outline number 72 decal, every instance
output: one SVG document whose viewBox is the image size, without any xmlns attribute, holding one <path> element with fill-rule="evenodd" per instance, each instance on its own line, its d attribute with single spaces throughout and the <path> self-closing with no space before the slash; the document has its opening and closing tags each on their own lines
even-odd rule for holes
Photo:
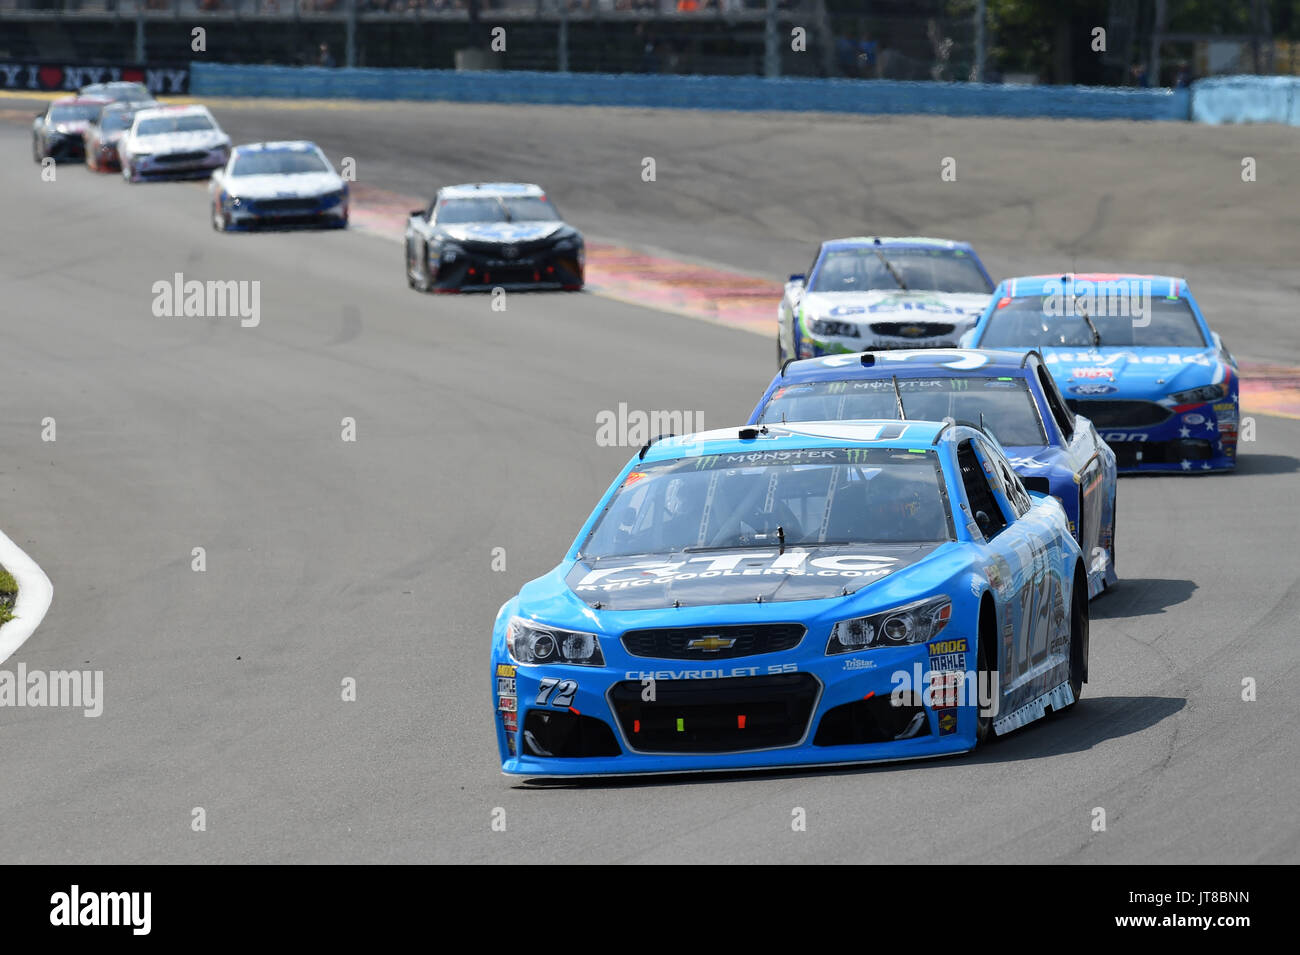
<svg viewBox="0 0 1300 955">
<path fill-rule="evenodd" d="M 577 681 L 570 680 L 558 680 L 554 678 L 545 678 L 539 681 L 539 691 L 534 702 L 541 706 L 550 705 L 566 708 L 570 707 L 578 689 Z"/>
</svg>

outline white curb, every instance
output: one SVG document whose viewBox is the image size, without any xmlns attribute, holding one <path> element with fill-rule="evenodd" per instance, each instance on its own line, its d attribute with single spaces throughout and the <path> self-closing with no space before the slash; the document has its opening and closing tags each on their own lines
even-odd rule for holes
<svg viewBox="0 0 1300 955">
<path fill-rule="evenodd" d="M 53 590 L 51 582 L 41 568 L 1 530 L 0 533 L 0 565 L 10 572 L 17 582 L 19 590 L 13 611 L 14 619 L 0 627 L 0 663 L 5 662 L 31 635 L 42 621 L 52 601 Z"/>
</svg>

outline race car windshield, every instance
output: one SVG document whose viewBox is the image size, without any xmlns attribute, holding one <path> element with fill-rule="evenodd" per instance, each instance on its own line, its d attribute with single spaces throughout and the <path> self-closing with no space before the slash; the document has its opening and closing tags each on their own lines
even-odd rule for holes
<svg viewBox="0 0 1300 955">
<path fill-rule="evenodd" d="M 199 115 L 156 117 L 141 120 L 136 132 L 140 136 L 149 136 L 173 133 L 209 131 L 215 128 L 209 117 Z"/>
<path fill-rule="evenodd" d="M 1000 300 L 979 343 L 981 348 L 1078 347 L 1092 348 L 1095 343 L 1092 329 L 1083 317 L 1084 311 L 1096 329 L 1102 347 L 1172 347 L 1205 348 L 1207 344 L 1186 299 L 1149 298 L 1097 295 L 1072 303 L 1056 295 L 1033 295 Z"/>
<path fill-rule="evenodd" d="M 514 197 L 506 199 L 498 197 L 483 197 L 479 198 L 453 199 L 442 200 L 437 209 L 437 223 L 450 224 L 525 221 L 554 221 L 560 219 L 555 209 L 547 200 L 541 197 Z"/>
<path fill-rule="evenodd" d="M 116 101 L 139 102 L 151 101 L 153 96 L 145 89 L 137 85 L 109 86 L 96 85 L 82 89 L 82 95 L 95 96 Z"/>
<path fill-rule="evenodd" d="M 988 294 L 993 290 L 991 285 L 970 254 L 964 250 L 878 247 L 863 246 L 853 248 L 829 250 L 823 254 L 810 279 L 808 290 L 812 292 L 844 292 L 878 290 L 899 290 L 899 282 L 881 260 L 883 255 L 907 289 L 938 292 Z"/>
<path fill-rule="evenodd" d="M 1042 424 L 1025 380 L 1011 377 L 953 377 L 913 378 L 899 379 L 897 394 L 891 379 L 840 380 L 797 383 L 777 389 L 764 407 L 758 421 L 769 423 L 857 419 L 897 419 L 900 397 L 907 419 L 940 421 L 946 418 L 983 425 L 1003 446 L 1040 446 L 1047 443 Z"/>
<path fill-rule="evenodd" d="M 584 560 L 697 550 L 753 547 L 774 548 L 865 543 L 930 543 L 952 539 L 937 455 L 930 449 L 831 448 L 710 455 L 648 464 L 631 471 L 602 513 L 581 549 Z"/>
<path fill-rule="evenodd" d="M 106 110 L 100 115 L 100 127 L 103 132 L 120 132 L 130 127 L 132 119 L 132 114 L 124 110 Z"/>
<path fill-rule="evenodd" d="M 237 155 L 231 171 L 231 176 L 286 175 L 327 172 L 330 168 L 314 151 L 302 150 L 280 150 L 264 151 L 242 152 Z"/>
<path fill-rule="evenodd" d="M 93 105 L 77 105 L 55 106 L 51 108 L 50 118 L 53 123 L 66 123 L 93 120 L 98 114 L 103 106 Z"/>
</svg>

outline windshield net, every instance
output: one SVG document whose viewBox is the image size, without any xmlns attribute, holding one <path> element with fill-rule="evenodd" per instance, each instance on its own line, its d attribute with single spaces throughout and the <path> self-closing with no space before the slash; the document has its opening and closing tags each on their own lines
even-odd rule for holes
<svg viewBox="0 0 1300 955">
<path fill-rule="evenodd" d="M 933 542 L 951 539 L 938 457 L 929 449 L 831 448 L 710 455 L 649 464 L 631 471 L 608 505 L 582 547 L 583 559 L 728 548 L 828 545 L 877 542 Z"/>
</svg>

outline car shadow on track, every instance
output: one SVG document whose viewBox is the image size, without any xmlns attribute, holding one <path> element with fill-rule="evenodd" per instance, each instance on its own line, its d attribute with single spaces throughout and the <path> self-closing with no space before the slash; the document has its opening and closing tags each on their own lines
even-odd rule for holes
<svg viewBox="0 0 1300 955">
<path fill-rule="evenodd" d="M 1187 700 L 1179 697 L 1088 697 L 1086 691 L 1082 699 L 1066 713 L 1052 714 L 970 753 L 902 762 L 809 768 L 802 767 L 738 772 L 709 772 L 560 780 L 534 776 L 515 782 L 514 789 L 609 789 L 710 784 L 743 781 L 759 781 L 937 770 L 957 760 L 973 765 L 1024 761 L 1087 751 L 1107 741 L 1142 732 L 1184 709 Z"/>
<path fill-rule="evenodd" d="M 1239 455 L 1235 474 L 1240 475 L 1270 475 L 1294 473 L 1300 470 L 1300 460 L 1289 455 L 1248 453 Z"/>
<path fill-rule="evenodd" d="M 1187 601 L 1197 589 L 1197 584 L 1192 580 L 1178 579 L 1122 578 L 1117 588 L 1091 601 L 1089 605 L 1089 615 L 1092 620 L 1107 620 L 1161 614 L 1170 607 Z"/>
</svg>

